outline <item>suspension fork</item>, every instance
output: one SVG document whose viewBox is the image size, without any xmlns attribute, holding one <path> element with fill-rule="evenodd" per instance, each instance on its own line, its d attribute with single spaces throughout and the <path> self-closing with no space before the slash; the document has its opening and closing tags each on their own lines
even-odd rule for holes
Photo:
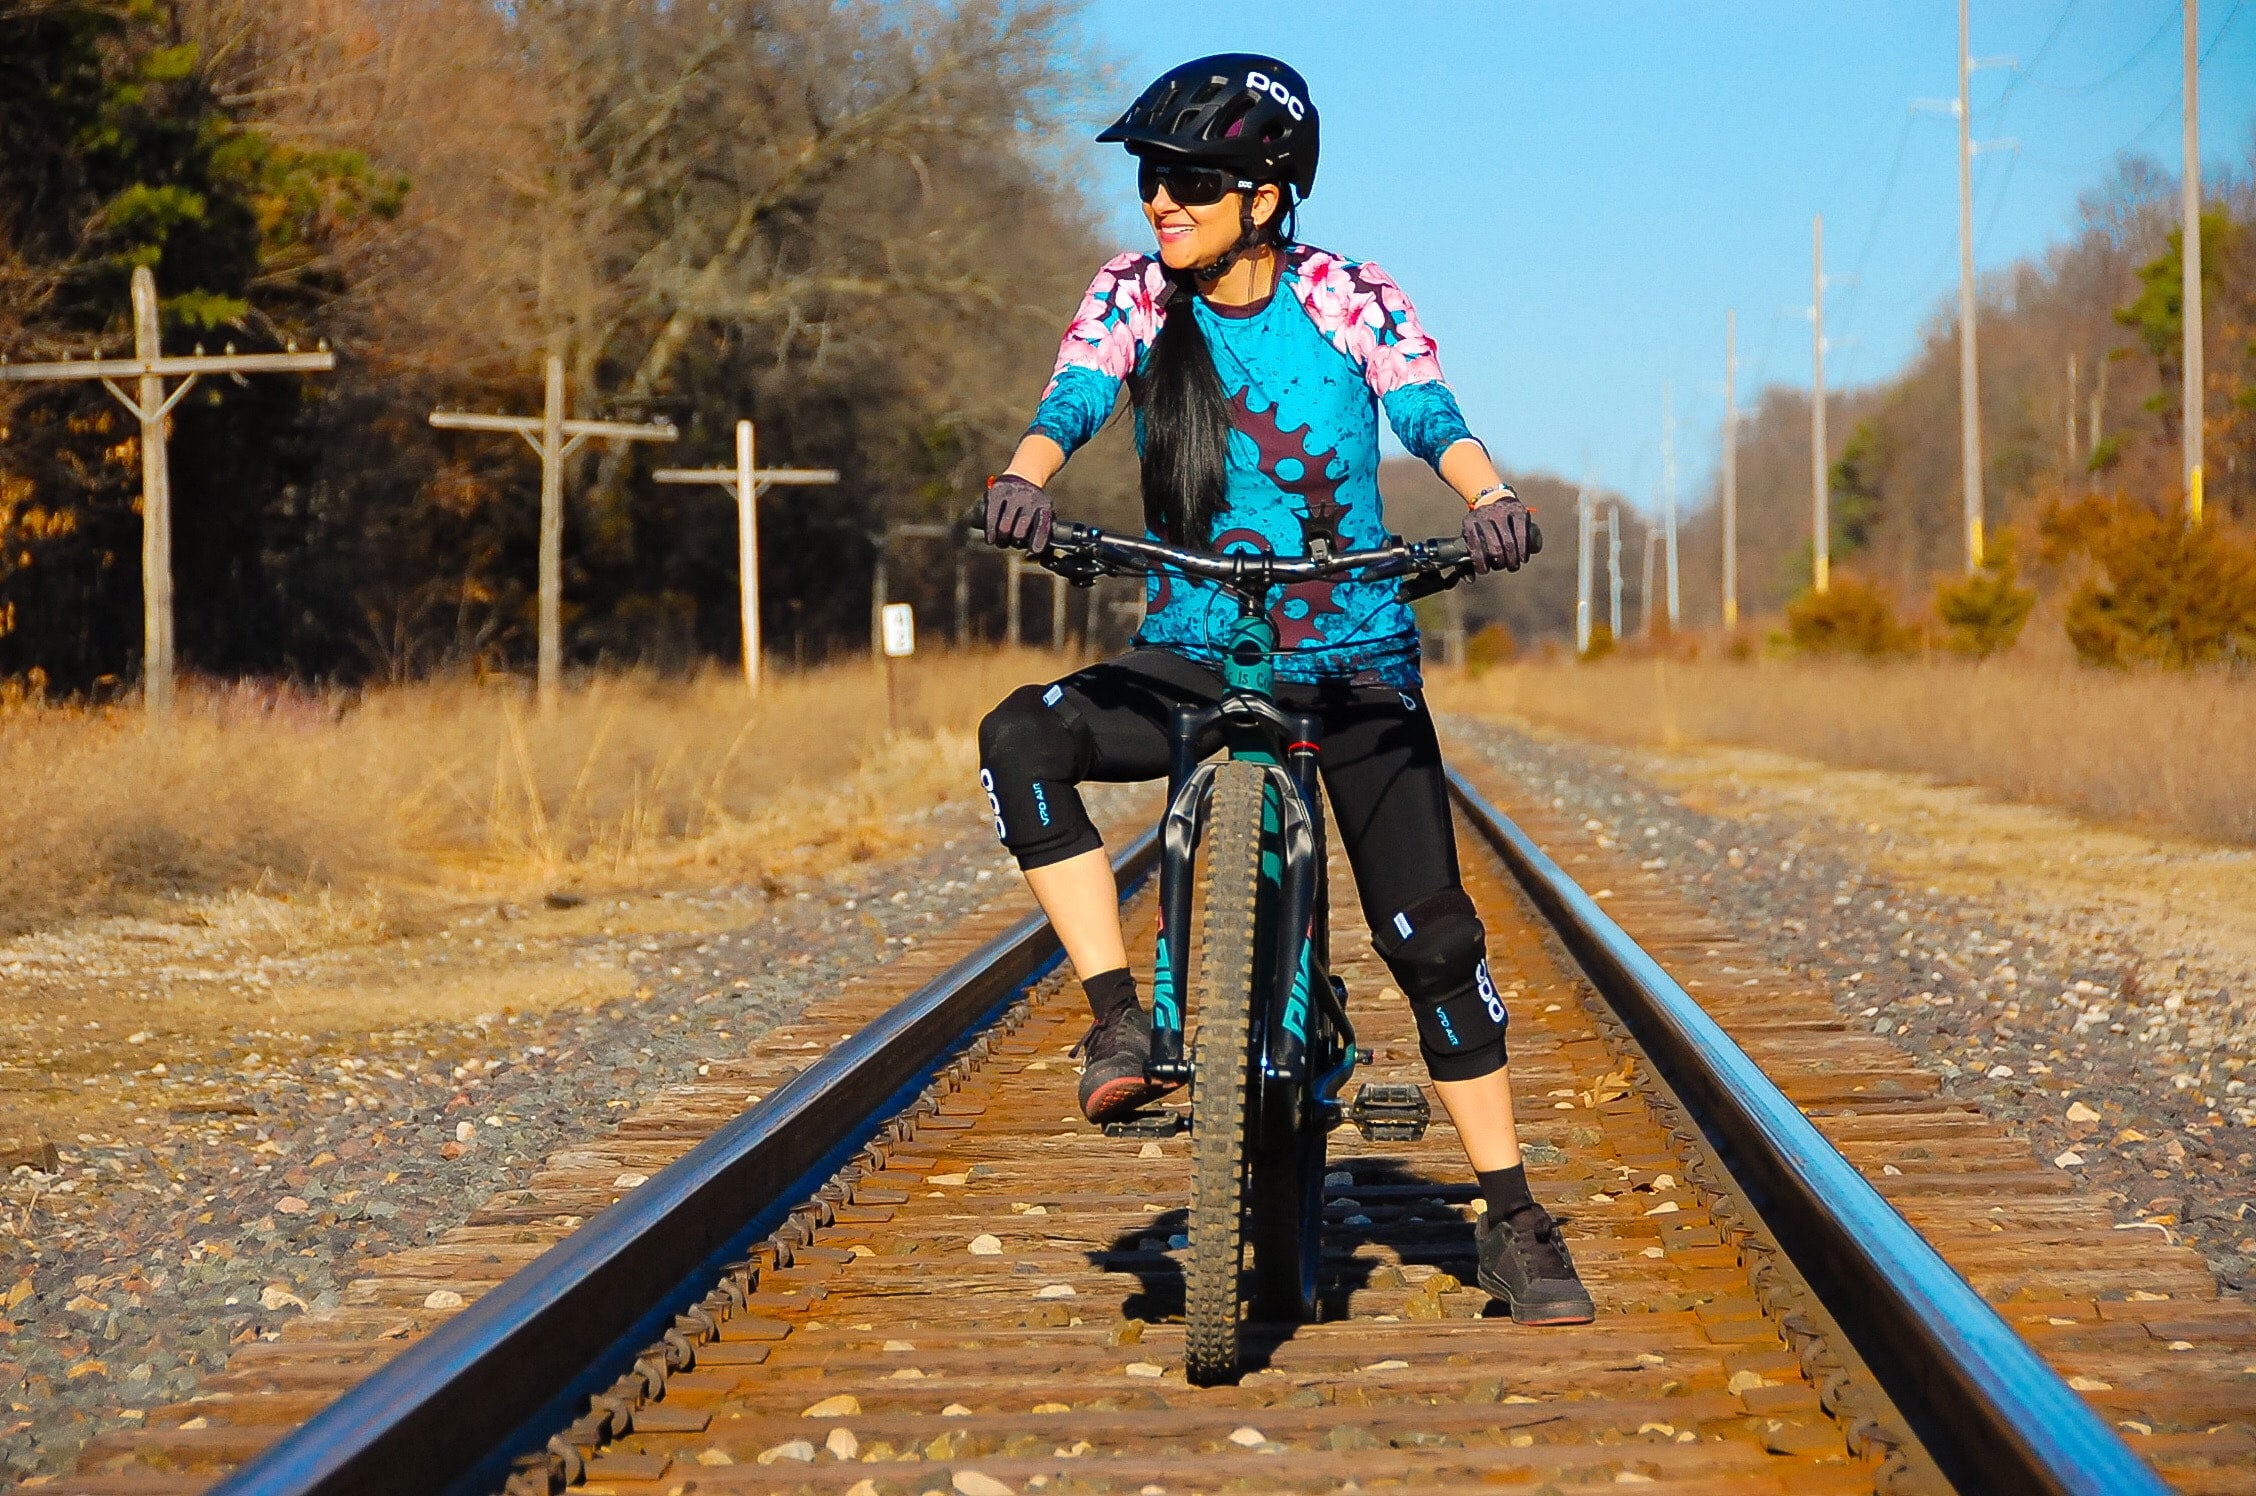
<svg viewBox="0 0 2256 1496">
<path fill-rule="evenodd" d="M 1297 1089 L 1307 1072 L 1314 1005 L 1327 1000 L 1323 919 L 1324 842 L 1318 769 L 1322 720 L 1312 712 L 1286 714 L 1283 774 L 1299 804 L 1282 820 L 1299 823 L 1294 834 L 1277 837 L 1281 857 L 1271 966 L 1275 984 L 1267 1009 L 1262 1051 L 1264 1077 L 1269 1083 Z M 1282 802 L 1287 787 L 1273 783 L 1272 794 Z"/>
<path fill-rule="evenodd" d="M 1203 802 L 1212 772 L 1200 772 L 1198 744 L 1211 712 L 1191 707 L 1175 707 L 1171 719 L 1167 809 L 1162 833 L 1160 929 L 1155 961 L 1152 1048 L 1146 1076 L 1155 1081 L 1182 1084 L 1191 1078 L 1184 1056 L 1183 997 L 1187 982 L 1196 847 L 1203 827 Z"/>
</svg>

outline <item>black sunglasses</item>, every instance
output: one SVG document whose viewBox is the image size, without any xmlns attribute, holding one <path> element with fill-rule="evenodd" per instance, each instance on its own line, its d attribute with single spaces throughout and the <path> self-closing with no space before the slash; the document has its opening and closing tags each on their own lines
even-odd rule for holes
<svg viewBox="0 0 2256 1496">
<path fill-rule="evenodd" d="M 1139 162 L 1138 187 L 1141 200 L 1148 203 L 1155 199 L 1161 187 L 1165 187 L 1171 200 L 1179 206 L 1192 207 L 1215 204 L 1233 190 L 1252 190 L 1257 184 L 1216 167 L 1186 163 L 1158 162 L 1145 158 Z"/>
</svg>

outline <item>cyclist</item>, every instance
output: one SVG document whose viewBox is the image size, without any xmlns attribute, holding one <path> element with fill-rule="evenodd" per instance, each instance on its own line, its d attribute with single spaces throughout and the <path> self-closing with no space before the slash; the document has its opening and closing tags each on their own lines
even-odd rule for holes
<svg viewBox="0 0 2256 1496">
<path fill-rule="evenodd" d="M 1133 399 L 1146 524 L 1153 537 L 1183 546 L 1297 555 L 1378 547 L 1387 541 L 1377 483 L 1377 414 L 1468 503 L 1463 529 L 1477 570 L 1517 570 L 1541 544 L 1528 511 L 1469 432 L 1410 301 L 1381 269 L 1294 241 L 1294 211 L 1316 178 L 1319 120 L 1303 78 L 1274 57 L 1226 53 L 1185 63 L 1156 80 L 1098 140 L 1122 143 L 1138 159 L 1140 193 L 1157 252 L 1121 254 L 1099 270 L 1069 329 L 1030 430 L 985 495 L 986 538 L 1040 553 L 1055 513 L 1043 486 L 1110 417 L 1124 383 Z M 1439 745 L 1421 690 L 1417 627 L 1391 582 L 1345 578 L 1285 587 L 1276 606 L 1278 700 L 1323 716 L 1322 775 L 1376 947 L 1414 1008 L 1426 1068 L 1464 1143 L 1486 1205 L 1476 1232 L 1482 1285 L 1524 1323 L 1587 1323 L 1594 1311 L 1553 1218 L 1529 1193 L 1512 1114 L 1504 1007 L 1488 975 L 1482 924 L 1461 885 Z M 1149 579 L 1146 618 L 1127 655 L 1009 695 L 981 724 L 982 777 L 998 827 L 1079 974 L 1092 1011 L 1079 1094 L 1092 1122 L 1123 1115 L 1160 1094 L 1145 1078 L 1151 1027 L 1129 970 L 1110 865 L 1075 787 L 1082 781 L 1142 781 L 1166 774 L 1171 708 L 1217 702 L 1224 688 L 1215 668 L 1238 606 L 1218 584 L 1158 575 Z"/>
</svg>

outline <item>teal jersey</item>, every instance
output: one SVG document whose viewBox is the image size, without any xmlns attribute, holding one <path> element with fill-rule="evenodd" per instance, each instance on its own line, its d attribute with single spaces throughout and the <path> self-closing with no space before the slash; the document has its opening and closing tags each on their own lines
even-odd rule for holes
<svg viewBox="0 0 2256 1496">
<path fill-rule="evenodd" d="M 1436 466 L 1450 446 L 1471 436 L 1408 297 L 1378 268 L 1303 246 L 1290 251 L 1274 295 L 1247 309 L 1192 304 L 1232 411 L 1225 506 L 1215 521 L 1212 548 L 1299 557 L 1320 539 L 1335 553 L 1383 546 L 1388 538 L 1377 481 L 1379 410 L 1410 453 Z M 1057 366 L 1031 427 L 1072 454 L 1110 418 L 1125 379 L 1144 368 L 1160 324 L 1166 281 L 1156 257 L 1128 253 L 1100 269 L 1063 341 Z M 1279 639 L 1278 676 L 1300 682 L 1344 679 L 1406 687 L 1419 681 L 1419 639 L 1411 611 L 1396 598 L 1397 582 L 1342 578 L 1281 588 L 1270 612 Z M 1217 665 L 1239 607 L 1218 583 L 1154 575 L 1138 640 Z M 1135 437 L 1140 453 L 1145 436 L 1139 410 Z"/>
</svg>

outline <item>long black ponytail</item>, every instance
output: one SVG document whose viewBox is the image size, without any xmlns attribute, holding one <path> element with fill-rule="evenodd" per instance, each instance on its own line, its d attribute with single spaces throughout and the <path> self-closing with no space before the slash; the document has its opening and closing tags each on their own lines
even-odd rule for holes
<svg viewBox="0 0 2256 1496">
<path fill-rule="evenodd" d="M 1228 440 L 1232 429 L 1229 403 L 1195 312 L 1200 276 L 1171 272 L 1161 325 L 1142 373 L 1131 381 L 1131 395 L 1143 418 L 1141 485 L 1147 528 L 1176 544 L 1201 547 L 1211 544 L 1213 524 L 1226 504 Z M 1219 263 L 1217 271 L 1245 252 L 1264 246 L 1283 252 L 1292 242 L 1290 189 L 1266 225 L 1253 225 L 1249 195 L 1241 245 Z"/>
</svg>

